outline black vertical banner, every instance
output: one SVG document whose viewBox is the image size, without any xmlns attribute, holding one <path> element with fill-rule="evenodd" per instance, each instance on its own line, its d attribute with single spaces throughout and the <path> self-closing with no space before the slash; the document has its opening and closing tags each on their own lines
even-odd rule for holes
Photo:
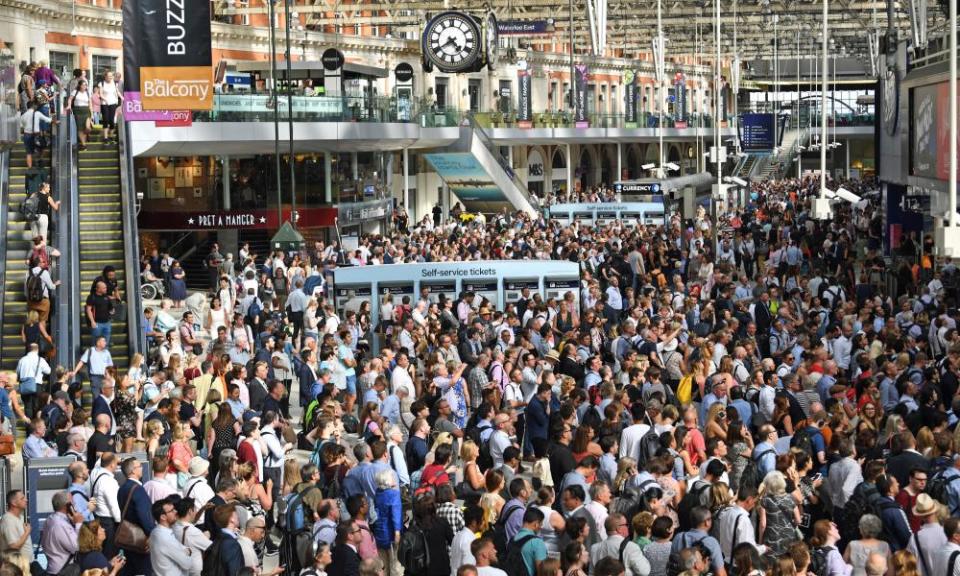
<svg viewBox="0 0 960 576">
<path fill-rule="evenodd" d="M 142 105 L 145 110 L 182 109 L 195 110 L 211 109 L 213 105 L 213 86 L 211 19 L 209 0 L 135 0 L 133 9 L 136 13 L 137 27 L 135 40 L 139 46 L 138 64 Z"/>
<path fill-rule="evenodd" d="M 623 79 L 625 90 L 625 113 L 626 111 L 625 127 L 634 129 L 637 125 L 637 96 L 636 75 L 634 70 L 625 70 Z"/>
<path fill-rule="evenodd" d="M 574 94 L 574 120 L 576 128 L 585 128 L 589 127 L 589 121 L 587 113 L 587 98 L 588 68 L 586 64 L 575 65 Z"/>
<path fill-rule="evenodd" d="M 140 59 L 140 45 L 137 40 L 140 27 L 139 17 L 137 7 L 138 3 L 133 0 L 123 3 L 122 12 L 123 58 L 123 75 L 122 79 L 125 94 L 125 98 L 129 98 L 126 94 L 136 93 L 139 101 L 140 77 L 139 73 Z"/>
<path fill-rule="evenodd" d="M 531 128 L 533 119 L 532 94 L 532 73 L 528 70 L 518 70 L 518 98 L 517 121 L 518 127 L 523 128 Z"/>
</svg>

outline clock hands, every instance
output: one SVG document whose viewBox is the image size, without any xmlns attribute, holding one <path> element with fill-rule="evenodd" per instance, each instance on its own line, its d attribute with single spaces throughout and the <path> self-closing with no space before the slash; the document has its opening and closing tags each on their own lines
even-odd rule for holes
<svg viewBox="0 0 960 576">
<path fill-rule="evenodd" d="M 456 53 L 461 51 L 461 49 L 453 37 L 451 37 L 440 47 L 444 50 L 447 46 L 452 44 Z"/>
</svg>

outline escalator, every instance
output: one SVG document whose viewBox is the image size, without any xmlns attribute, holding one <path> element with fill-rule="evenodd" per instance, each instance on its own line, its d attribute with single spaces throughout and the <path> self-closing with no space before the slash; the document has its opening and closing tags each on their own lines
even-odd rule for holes
<svg viewBox="0 0 960 576">
<path fill-rule="evenodd" d="M 489 214 L 498 213 L 505 208 L 509 211 L 521 210 L 535 216 L 538 204 L 529 193 L 526 186 L 515 173 L 507 158 L 500 153 L 499 148 L 486 133 L 483 127 L 474 121 L 472 126 L 461 127 L 459 140 L 448 153 L 425 154 L 426 158 L 468 211 Z"/>
<path fill-rule="evenodd" d="M 79 272 L 78 283 L 74 288 L 78 295 L 80 323 L 80 342 L 75 343 L 81 350 L 91 345 L 91 330 L 83 309 L 85 301 L 91 290 L 94 279 L 102 274 L 104 267 L 111 266 L 115 268 L 121 296 L 125 298 L 129 296 L 127 288 L 127 273 L 125 259 L 125 233 L 122 215 L 121 162 L 117 147 L 112 145 L 104 145 L 98 133 L 88 141 L 86 150 L 78 152 L 77 163 L 77 237 L 79 252 Z M 114 364 L 121 371 L 125 370 L 129 362 L 129 342 L 126 310 L 118 310 L 113 322 L 109 346 Z M 134 292 L 138 292 L 138 283 Z"/>
<path fill-rule="evenodd" d="M 7 210 L 1 223 L 5 232 L 4 271 L 2 342 L 0 349 L 0 370 L 15 370 L 18 362 L 24 351 L 20 333 L 27 314 L 27 302 L 24 290 L 24 286 L 27 270 L 27 258 L 32 246 L 30 227 L 18 210 L 27 193 L 26 184 L 28 172 L 25 149 L 21 146 L 14 146 L 7 154 L 4 208 Z M 34 155 L 34 166 L 42 168 L 48 176 L 51 163 L 51 152 L 49 148 L 40 155 Z M 46 328 L 50 329 L 50 322 Z"/>
</svg>

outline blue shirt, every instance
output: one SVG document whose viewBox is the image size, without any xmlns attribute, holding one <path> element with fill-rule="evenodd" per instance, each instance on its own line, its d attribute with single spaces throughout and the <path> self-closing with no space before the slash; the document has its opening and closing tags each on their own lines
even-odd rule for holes
<svg viewBox="0 0 960 576">
<path fill-rule="evenodd" d="M 960 472 L 956 468 L 951 466 L 945 469 L 943 473 L 943 477 L 947 482 L 946 492 L 947 498 L 947 504 L 949 511 L 952 516 L 956 516 L 960 511 L 960 480 L 954 480 L 960 477 Z"/>
<path fill-rule="evenodd" d="M 379 397 L 378 393 L 375 388 L 370 388 L 364 393 L 363 400 L 363 404 L 365 405 L 370 402 L 377 404 L 378 410 L 382 412 L 382 403 Z"/>
<path fill-rule="evenodd" d="M 721 399 L 711 392 L 704 396 L 701 407 L 701 412 L 699 416 L 699 422 L 705 423 L 708 412 L 711 405 L 717 402 L 721 402 L 726 405 L 727 398 L 725 397 Z"/>
<path fill-rule="evenodd" d="M 392 394 L 386 397 L 381 404 L 380 412 L 383 417 L 392 424 L 397 424 L 400 422 L 401 412 L 399 399 L 396 395 Z"/>
<path fill-rule="evenodd" d="M 70 485 L 69 489 L 74 509 L 82 514 L 85 522 L 94 520 L 94 515 L 88 508 L 89 497 L 85 485 L 74 483 Z"/>
<path fill-rule="evenodd" d="M 895 408 L 899 401 L 899 394 L 896 388 L 895 380 L 888 377 L 883 380 L 880 385 L 880 393 L 881 403 L 885 412 L 891 412 Z"/>
<path fill-rule="evenodd" d="M 773 445 L 765 441 L 756 445 L 752 454 L 753 458 L 757 463 L 758 472 L 760 477 L 763 478 L 771 471 L 775 470 L 776 466 L 776 452 Z"/>
<path fill-rule="evenodd" d="M 740 399 L 738 400 L 734 400 L 730 402 L 731 406 L 735 407 L 740 417 L 741 422 L 749 426 L 751 425 L 753 413 L 753 408 L 751 404 L 745 400 Z"/>
<path fill-rule="evenodd" d="M 671 552 L 679 551 L 685 548 L 688 548 L 699 542 L 708 550 L 710 558 L 710 564 L 714 572 L 718 571 L 724 565 L 724 558 L 719 543 L 715 538 L 700 530 L 694 529 L 687 532 L 683 532 L 675 536 L 672 543 Z"/>
<path fill-rule="evenodd" d="M 536 574 L 536 565 L 547 558 L 547 551 L 546 546 L 543 540 L 535 535 L 532 531 L 526 528 L 521 528 L 517 533 L 514 540 L 519 540 L 527 536 L 533 535 L 535 537 L 526 542 L 521 550 L 521 555 L 526 566 L 527 574 Z"/>
<path fill-rule="evenodd" d="M 825 375 L 820 378 L 816 385 L 816 388 L 822 402 L 825 403 L 830 399 L 830 388 L 836 383 L 836 379 L 833 376 Z"/>
</svg>

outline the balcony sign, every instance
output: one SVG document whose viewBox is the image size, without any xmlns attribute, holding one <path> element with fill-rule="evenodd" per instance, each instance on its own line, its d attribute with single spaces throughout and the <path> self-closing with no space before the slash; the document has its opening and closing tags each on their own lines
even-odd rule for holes
<svg viewBox="0 0 960 576">
<path fill-rule="evenodd" d="M 125 85 L 139 88 L 142 110 L 208 110 L 212 108 L 214 91 L 212 61 L 210 3 L 205 0 L 183 0 L 176 2 L 161 0 L 141 0 L 125 3 L 123 8 L 124 40 L 124 75 Z"/>
</svg>

